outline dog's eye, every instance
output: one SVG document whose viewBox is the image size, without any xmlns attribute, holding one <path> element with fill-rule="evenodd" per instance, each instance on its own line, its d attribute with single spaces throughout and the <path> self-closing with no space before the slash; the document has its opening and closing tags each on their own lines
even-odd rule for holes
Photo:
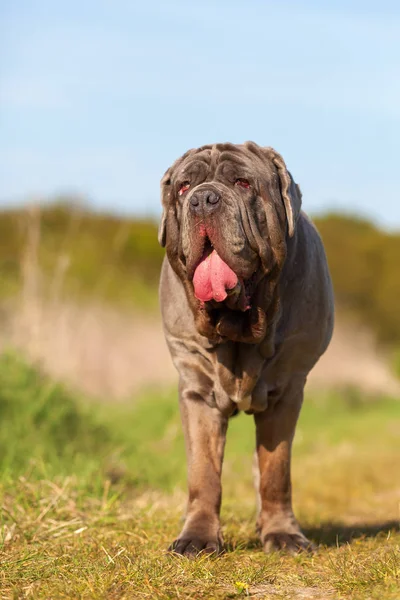
<svg viewBox="0 0 400 600">
<path fill-rule="evenodd" d="M 189 181 L 185 181 L 180 185 L 178 193 L 179 195 L 183 195 L 190 187 L 190 183 Z"/>
<path fill-rule="evenodd" d="M 242 178 L 238 178 L 237 180 L 236 178 L 235 185 L 248 189 L 249 187 L 250 189 L 250 184 L 248 180 Z"/>
</svg>

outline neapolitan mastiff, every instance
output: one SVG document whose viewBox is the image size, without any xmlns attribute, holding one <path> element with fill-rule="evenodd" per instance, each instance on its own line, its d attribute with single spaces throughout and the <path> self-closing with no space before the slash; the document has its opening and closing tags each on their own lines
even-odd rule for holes
<svg viewBox="0 0 400 600">
<path fill-rule="evenodd" d="M 290 465 L 292 441 L 302 402 L 307 375 L 329 344 L 333 326 L 333 295 L 324 249 L 316 229 L 301 209 L 301 193 L 280 155 L 273 149 L 248 142 L 242 145 L 217 144 L 189 150 L 168 169 L 161 182 L 163 211 L 159 232 L 159 242 L 167 248 L 160 281 L 160 296 L 166 340 L 179 376 L 180 407 L 187 449 L 189 494 L 186 518 L 182 531 L 171 547 L 174 552 L 185 555 L 220 552 L 223 544 L 220 528 L 221 472 L 228 419 L 239 411 L 254 415 L 256 430 L 256 456 L 260 505 L 257 527 L 265 550 L 284 549 L 293 552 L 310 547 L 310 543 L 301 531 L 292 510 Z"/>
</svg>

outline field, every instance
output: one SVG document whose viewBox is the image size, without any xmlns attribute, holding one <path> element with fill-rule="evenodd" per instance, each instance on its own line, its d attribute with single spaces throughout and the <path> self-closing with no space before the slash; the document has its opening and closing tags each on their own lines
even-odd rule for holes
<svg viewBox="0 0 400 600">
<path fill-rule="evenodd" d="M 4 353 L 0 359 L 0 443 L 1 463 L 0 486 L 2 511 L 0 525 L 0 598 L 93 598 L 97 599 L 152 598 L 332 598 L 398 600 L 400 596 L 400 534 L 399 530 L 400 472 L 399 460 L 400 404 L 395 398 L 366 396 L 355 389 L 326 393 L 308 393 L 299 424 L 294 447 L 293 473 L 295 510 L 305 531 L 320 548 L 314 555 L 285 556 L 280 554 L 263 555 L 254 531 L 255 505 L 251 474 L 251 457 L 254 444 L 252 418 L 240 415 L 231 421 L 224 470 L 223 528 L 227 552 L 217 559 L 202 557 L 192 561 L 168 555 L 164 550 L 178 532 L 185 503 L 185 459 L 175 390 L 150 390 L 124 403 L 107 403 L 70 392 L 25 363 L 16 355 Z"/>
</svg>

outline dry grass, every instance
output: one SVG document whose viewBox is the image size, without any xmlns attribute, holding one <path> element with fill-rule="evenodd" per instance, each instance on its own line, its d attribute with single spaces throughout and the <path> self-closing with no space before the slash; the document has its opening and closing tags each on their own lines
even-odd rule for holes
<svg viewBox="0 0 400 600">
<path fill-rule="evenodd" d="M 40 257 L 41 233 L 41 213 L 39 207 L 31 206 L 27 211 L 26 236 L 20 261 L 21 286 L 18 295 L 3 305 L 0 347 L 4 349 L 8 347 L 16 348 L 30 360 L 41 365 L 49 374 L 84 392 L 106 398 L 123 398 L 152 381 L 159 384 L 173 381 L 174 375 L 162 334 L 161 325 L 153 310 L 148 313 L 107 306 L 96 300 L 96 294 L 87 302 L 71 300 L 71 296 L 64 291 L 64 281 L 69 265 L 69 256 L 61 250 L 55 262 L 55 268 L 50 279 L 43 274 Z M 107 275 L 99 274 L 97 285 L 99 289 L 106 286 Z M 158 364 L 156 376 L 154 371 L 154 361 Z M 74 233 L 72 221 L 70 236 Z"/>
<path fill-rule="evenodd" d="M 322 485 L 331 498 L 320 504 L 317 513 L 302 500 L 297 503 L 308 535 L 321 544 L 314 556 L 288 557 L 280 554 L 264 555 L 254 534 L 254 506 L 249 494 L 236 503 L 230 498 L 223 511 L 224 530 L 227 552 L 217 560 L 203 557 L 193 560 L 168 556 L 165 549 L 178 530 L 184 506 L 184 496 L 180 491 L 171 496 L 156 492 L 146 493 L 130 500 L 117 501 L 106 483 L 103 498 L 82 500 L 75 492 L 73 479 L 58 483 L 46 481 L 33 485 L 23 478 L 18 482 L 12 498 L 6 499 L 5 506 L 7 524 L 3 524 L 3 544 L 0 551 L 1 569 L 1 599 L 20 598 L 107 598 L 111 600 L 135 598 L 228 598 L 245 597 L 279 599 L 375 599 L 398 600 L 400 581 L 399 519 L 389 496 L 383 501 L 386 511 L 385 519 L 377 520 L 372 507 L 364 506 L 364 520 L 362 524 L 335 506 L 335 499 L 342 508 L 343 501 L 339 490 L 329 476 Z M 321 482 L 317 488 L 308 489 L 306 494 L 321 496 Z M 302 497 L 301 482 L 297 482 Z M 365 473 L 357 478 L 363 481 Z M 337 521 L 338 513 L 343 520 Z"/>
<path fill-rule="evenodd" d="M 108 399 L 119 399 L 124 398 L 149 384 L 158 385 L 171 384 L 176 377 L 166 346 L 159 319 L 151 315 L 142 315 L 95 304 L 84 305 L 61 300 L 54 303 L 40 302 L 33 311 L 31 306 L 26 312 L 18 307 L 8 312 L 8 333 L 1 336 L 0 343 L 3 347 L 10 346 L 18 349 L 32 361 L 41 365 L 47 373 L 86 393 Z"/>
<path fill-rule="evenodd" d="M 0 338 L 0 346 L 11 346 L 17 348 L 33 361 L 39 364 L 51 375 L 86 393 L 108 399 L 123 399 L 149 385 L 157 386 L 172 385 L 178 378 L 171 361 L 164 337 L 160 318 L 153 314 L 148 315 L 94 304 L 87 305 L 58 300 L 55 304 L 42 301 L 22 311 L 18 304 L 8 312 L 7 334 L 4 330 Z M 356 387 L 369 394 L 386 394 L 400 397 L 400 383 L 390 371 L 386 357 L 376 347 L 370 334 L 353 326 L 344 327 L 339 323 L 336 327 L 331 346 L 310 374 L 308 385 L 313 389 Z"/>
<path fill-rule="evenodd" d="M 373 600 L 398 600 L 400 587 L 400 500 L 398 446 L 400 431 L 400 403 L 383 398 L 365 403 L 361 394 L 344 397 L 328 394 L 306 399 L 294 444 L 293 482 L 296 513 L 306 533 L 320 547 L 314 555 L 285 556 L 280 554 L 263 555 L 255 531 L 255 503 L 251 474 L 251 461 L 254 438 L 253 420 L 243 415 L 231 420 L 223 476 L 224 495 L 222 519 L 227 552 L 217 560 L 202 556 L 192 561 L 167 555 L 165 549 L 179 531 L 185 504 L 185 474 L 183 442 L 175 391 L 167 397 L 146 394 L 131 405 L 89 404 L 59 388 L 16 360 L 4 359 L 0 361 L 0 407 L 3 417 L 0 426 L 0 451 L 8 468 L 0 470 L 0 598 L 68 598 L 120 600 L 134 598 L 279 598 Z"/>
<path fill-rule="evenodd" d="M 389 368 L 390 359 L 376 343 L 372 334 L 364 327 L 355 325 L 354 322 L 339 318 L 330 347 L 314 368 L 308 382 L 316 389 L 323 389 L 327 387 L 353 386 L 370 394 L 384 393 L 400 397 L 400 383 Z"/>
</svg>

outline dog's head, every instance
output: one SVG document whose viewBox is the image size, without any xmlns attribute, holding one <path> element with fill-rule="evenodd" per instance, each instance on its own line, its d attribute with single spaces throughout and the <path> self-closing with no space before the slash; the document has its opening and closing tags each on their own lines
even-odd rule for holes
<svg viewBox="0 0 400 600">
<path fill-rule="evenodd" d="M 267 313 L 277 308 L 276 284 L 286 257 L 287 238 L 293 237 L 301 205 L 301 193 L 288 171 L 282 157 L 274 150 L 248 142 L 243 145 L 223 144 L 209 145 L 188 151 L 168 169 L 161 182 L 163 211 L 159 232 L 159 241 L 166 249 L 170 264 L 183 282 L 200 333 L 216 340 L 224 338 L 256 344 L 265 337 L 270 318 Z"/>
</svg>

